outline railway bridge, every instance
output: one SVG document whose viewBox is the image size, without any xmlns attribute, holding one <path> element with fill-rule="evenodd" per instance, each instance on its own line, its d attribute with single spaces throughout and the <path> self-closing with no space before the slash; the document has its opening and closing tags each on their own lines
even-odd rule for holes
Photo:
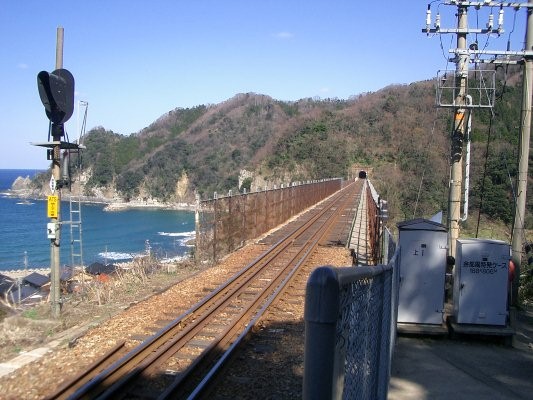
<svg viewBox="0 0 533 400">
<path fill-rule="evenodd" d="M 326 243 L 330 246 L 344 247 L 351 250 L 356 265 L 374 265 L 380 261 L 382 217 L 387 213 L 382 207 L 386 202 L 381 201 L 365 170 L 361 170 L 353 181 L 346 181 L 339 179 L 293 183 L 256 192 L 233 195 L 230 191 L 227 196 L 219 196 L 215 193 L 213 198 L 202 202 L 198 201 L 196 217 L 196 229 L 197 245 L 195 254 L 198 260 L 207 261 L 215 261 L 241 247 L 246 243 L 264 235 L 297 216 L 297 215 L 315 204 L 319 207 L 321 202 L 334 193 L 352 184 L 351 200 L 332 230 Z M 272 245 L 293 226 L 288 224 L 269 235 L 262 243 Z"/>
<path fill-rule="evenodd" d="M 199 262 L 208 262 L 215 265 L 209 269 L 220 273 L 217 281 L 203 274 L 191 279 L 194 296 L 185 296 L 185 289 L 176 288 L 181 294 L 173 307 L 174 312 L 165 311 L 165 324 L 150 334 L 128 334 L 128 338 L 116 342 L 105 354 L 74 376 L 68 377 L 46 395 L 50 398 L 160 398 L 231 398 L 235 397 L 264 398 L 274 394 L 277 379 L 286 381 L 285 398 L 301 397 L 304 348 L 303 313 L 306 282 L 314 269 L 325 264 L 343 266 L 358 265 L 374 265 L 381 261 L 381 234 L 379 198 L 365 174 L 361 173 L 355 180 L 335 179 L 292 184 L 248 194 L 222 196 L 198 203 L 196 219 L 197 225 L 197 246 L 195 254 Z M 248 385 L 250 373 L 257 378 L 262 375 L 264 384 Z M 243 372 L 235 372 L 232 368 L 245 368 Z"/>
</svg>

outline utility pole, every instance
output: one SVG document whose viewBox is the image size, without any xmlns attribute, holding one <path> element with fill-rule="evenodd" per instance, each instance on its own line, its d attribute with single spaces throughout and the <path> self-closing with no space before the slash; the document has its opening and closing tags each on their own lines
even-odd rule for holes
<svg viewBox="0 0 533 400">
<path fill-rule="evenodd" d="M 50 252 L 51 286 L 50 293 L 51 313 L 54 318 L 59 318 L 61 310 L 60 285 L 60 242 L 61 220 L 60 212 L 61 194 L 61 187 L 70 184 L 67 179 L 61 179 L 61 149 L 78 149 L 79 145 L 66 142 L 61 140 L 65 135 L 64 123 L 72 116 L 74 104 L 74 78 L 68 70 L 62 68 L 63 64 L 63 46 L 64 30 L 60 26 L 57 30 L 56 53 L 56 69 L 51 73 L 42 70 L 37 76 L 37 82 L 39 95 L 44 106 L 46 114 L 50 122 L 49 139 L 51 131 L 52 141 L 45 143 L 35 143 L 34 145 L 48 148 L 47 153 L 47 159 L 52 161 L 52 175 L 50 181 L 50 188 L 51 194 L 48 198 L 47 214 L 51 221 L 47 224 L 47 235 L 50 240 Z"/>
<path fill-rule="evenodd" d="M 55 238 L 50 240 L 51 277 L 51 289 L 50 293 L 52 316 L 58 318 L 61 312 L 60 285 L 60 248 L 61 216 L 60 212 L 61 202 L 61 188 L 57 187 L 57 202 L 56 211 L 57 217 L 51 217 L 50 222 L 55 225 Z M 54 144 L 52 162 L 52 176 L 57 185 L 61 178 L 60 158 L 61 154 L 61 141 L 63 126 L 61 125 L 52 124 L 52 136 Z M 63 55 L 64 29 L 58 26 L 57 30 L 56 53 L 56 59 L 55 70 L 63 68 Z"/>
<path fill-rule="evenodd" d="M 513 304 L 517 305 L 518 297 L 519 279 L 522 260 L 525 218 L 529 151 L 531 128 L 531 121 L 533 86 L 533 58 L 526 55 L 523 70 L 523 82 L 521 120 L 521 133 L 520 140 L 518 174 L 517 179 L 516 202 L 512 239 L 512 260 L 515 266 L 515 278 L 512 288 L 512 300 Z M 527 8 L 527 19 L 525 43 L 525 50 L 529 51 L 533 50 L 533 8 Z M 528 5 L 533 6 L 533 0 L 528 0 Z"/>
<path fill-rule="evenodd" d="M 450 85 L 448 80 L 449 72 L 437 77 L 437 101 L 439 106 L 454 108 L 454 119 L 451 143 L 449 196 L 448 203 L 448 255 L 456 257 L 456 241 L 459 236 L 460 222 L 466 219 L 467 212 L 465 208 L 465 218 L 460 219 L 463 178 L 463 141 L 469 140 L 467 132 L 470 115 L 474 108 L 490 108 L 494 107 L 495 77 L 495 68 L 483 70 L 483 82 L 479 82 L 478 87 L 472 87 L 469 81 L 469 63 L 482 64 L 517 64 L 522 62 L 516 59 L 522 56 L 528 69 L 529 83 L 525 82 L 523 87 L 531 89 L 533 67 L 531 63 L 533 52 L 533 39 L 523 51 L 477 49 L 477 41 L 467 44 L 468 34 L 500 36 L 503 32 L 504 8 L 518 10 L 526 7 L 528 14 L 528 32 L 532 32 L 530 25 L 533 0 L 526 3 L 493 1 L 489 0 L 479 1 L 447 0 L 442 3 L 457 7 L 457 28 L 445 29 L 441 28 L 441 15 L 437 13 L 432 27 L 431 2 L 428 6 L 426 16 L 426 28 L 421 30 L 428 35 L 453 34 L 457 35 L 457 48 L 449 51 L 456 56 L 450 59 L 456 66 L 453 83 Z M 522 240 L 525 205 L 525 186 L 527 179 L 527 165 L 520 175 L 518 180 L 524 184 L 524 190 L 518 189 L 523 205 L 517 204 L 517 213 L 521 212 L 515 220 L 522 226 L 520 232 L 513 233 L 513 239 Z M 467 14 L 470 7 L 476 9 L 489 8 L 491 12 L 484 27 L 469 28 Z M 530 121 L 531 105 L 531 93 L 524 93 L 524 101 L 522 121 Z M 524 142 L 529 140 L 530 125 L 523 129 L 522 150 L 520 161 L 527 163 L 527 153 L 522 153 L 530 146 Z M 493 9 L 498 11 L 496 22 L 492 13 Z M 471 89 L 477 96 L 468 95 Z M 517 251 L 521 251 L 522 246 L 517 244 Z M 484 78 L 490 74 L 491 78 Z M 517 267 L 520 263 L 514 262 Z"/>
<path fill-rule="evenodd" d="M 467 7 L 458 5 L 457 22 L 458 29 L 457 38 L 457 42 L 458 58 L 456 64 L 455 84 L 458 89 L 455 101 L 456 108 L 454 114 L 454 127 L 453 127 L 450 159 L 451 167 L 448 206 L 448 255 L 455 257 L 456 251 L 456 241 L 459 236 L 459 225 L 461 210 L 462 187 L 463 173 L 463 145 L 465 134 L 467 117 L 466 113 L 467 77 L 468 79 L 469 56 L 467 50 L 467 32 L 468 26 Z"/>
</svg>

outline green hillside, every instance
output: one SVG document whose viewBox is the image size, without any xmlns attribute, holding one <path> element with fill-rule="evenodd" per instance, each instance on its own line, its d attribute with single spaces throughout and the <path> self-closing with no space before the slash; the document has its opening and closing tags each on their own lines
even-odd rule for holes
<svg viewBox="0 0 533 400">
<path fill-rule="evenodd" d="M 97 188 L 112 187 L 126 199 L 153 198 L 165 201 L 192 201 L 195 190 L 204 198 L 211 197 L 214 192 L 223 193 L 275 184 L 321 178 L 354 176 L 361 167 L 371 168 L 370 178 L 383 198 L 388 200 L 393 221 L 422 216 L 427 217 L 440 210 L 446 211 L 449 168 L 448 158 L 452 116 L 449 110 L 435 107 L 434 80 L 404 85 L 394 85 L 373 93 L 358 95 L 348 100 L 328 99 L 305 99 L 295 102 L 278 101 L 267 96 L 250 93 L 237 95 L 223 103 L 169 111 L 137 134 L 125 136 L 98 127 L 90 131 L 83 140 L 87 150 L 83 153 L 82 168 L 90 177 L 85 188 L 86 194 L 92 194 Z M 513 216 L 511 183 L 515 177 L 521 90 L 516 74 L 512 80 L 500 73 L 498 99 L 492 120 L 488 110 L 475 110 L 473 116 L 471 181 L 470 202 L 472 206 L 471 215 L 483 201 L 483 211 L 492 218 L 510 224 Z M 533 224 L 530 216 L 527 223 L 530 228 Z M 531 215 L 531 200 L 528 206 Z"/>
</svg>

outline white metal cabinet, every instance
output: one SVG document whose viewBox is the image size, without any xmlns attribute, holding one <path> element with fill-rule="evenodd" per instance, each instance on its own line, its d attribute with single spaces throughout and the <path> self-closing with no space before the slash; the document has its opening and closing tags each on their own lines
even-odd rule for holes
<svg viewBox="0 0 533 400">
<path fill-rule="evenodd" d="M 457 239 L 456 264 L 454 270 L 454 314 L 456 322 L 462 324 L 506 325 L 508 288 L 509 283 L 508 272 L 510 256 L 510 245 L 502 241 L 483 239 Z"/>
<path fill-rule="evenodd" d="M 446 271 L 447 240 L 447 231 L 444 225 L 424 219 L 416 219 L 398 224 L 400 253 L 400 280 L 398 304 L 398 322 L 403 323 L 434 324 L 442 324 L 443 320 L 445 275 Z"/>
</svg>

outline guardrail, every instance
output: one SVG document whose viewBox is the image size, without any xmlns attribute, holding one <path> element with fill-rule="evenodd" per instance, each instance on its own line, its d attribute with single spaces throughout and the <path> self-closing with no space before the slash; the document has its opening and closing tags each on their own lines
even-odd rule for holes
<svg viewBox="0 0 533 400">
<path fill-rule="evenodd" d="M 303 398 L 307 400 L 316 399 L 387 399 L 392 353 L 395 342 L 396 328 L 398 281 L 397 265 L 399 251 L 395 251 L 387 265 L 380 265 L 372 267 L 356 267 L 336 268 L 327 266 L 316 269 L 310 277 L 307 285 L 305 309 L 305 350 Z"/>
<path fill-rule="evenodd" d="M 213 199 L 201 201 L 198 198 L 196 210 L 196 260 L 201 261 L 207 260 L 216 261 L 225 255 L 243 246 L 247 240 L 256 238 L 291 218 L 311 206 L 319 202 L 342 188 L 344 183 L 340 177 L 332 179 L 290 184 L 281 187 L 243 194 L 239 193 L 234 195 L 230 192 L 228 196 L 219 196 L 215 195 Z"/>
</svg>

